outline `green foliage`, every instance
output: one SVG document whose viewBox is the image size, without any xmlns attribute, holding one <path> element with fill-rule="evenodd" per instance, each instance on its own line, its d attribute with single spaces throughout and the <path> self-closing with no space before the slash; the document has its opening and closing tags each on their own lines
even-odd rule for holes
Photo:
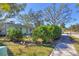
<svg viewBox="0 0 79 59">
<path fill-rule="evenodd" d="M 0 9 L 4 10 L 2 11 L 11 12 L 17 12 L 23 10 L 21 9 L 25 9 L 23 8 L 27 5 L 26 4 L 22 4 L 12 3 L 1 3 L 0 5 Z"/>
<path fill-rule="evenodd" d="M 43 15 L 44 17 L 43 12 L 42 10 L 37 11 L 33 11 L 31 8 L 30 11 L 29 11 L 26 19 L 28 19 L 32 22 L 34 22 L 32 23 L 36 26 L 34 27 L 37 27 L 44 24 L 43 20 L 44 22 Z M 26 16 L 26 15 L 25 14 L 25 16 Z M 26 22 L 27 22 L 27 21 L 26 20 Z"/>
<path fill-rule="evenodd" d="M 10 5 L 7 3 L 1 3 L 0 5 L 0 9 L 2 9 L 4 11 L 10 11 Z"/>
<path fill-rule="evenodd" d="M 48 42 L 49 40 L 53 40 L 61 36 L 61 28 L 58 26 L 53 25 L 50 25 L 46 26 L 40 26 L 34 29 L 32 33 L 33 39 L 34 40 L 36 41 L 38 38 L 42 38 L 44 40 L 42 41 Z"/>
<path fill-rule="evenodd" d="M 79 7 L 79 3 L 78 4 L 77 2 L 76 7 Z"/>
<path fill-rule="evenodd" d="M 20 29 L 21 28 L 9 27 L 7 31 L 7 36 L 12 39 L 15 38 L 20 38 L 22 33 Z"/>
<path fill-rule="evenodd" d="M 25 3 L 21 4 L 13 3 L 0 3 L 0 11 L 5 13 L 2 13 L 3 16 L 6 12 L 7 13 L 5 17 L 4 16 L 4 20 L 7 18 L 11 18 L 19 15 L 19 12 L 25 9 L 26 5 Z M 1 15 L 0 14 L 0 16 L 1 16 Z"/>
</svg>

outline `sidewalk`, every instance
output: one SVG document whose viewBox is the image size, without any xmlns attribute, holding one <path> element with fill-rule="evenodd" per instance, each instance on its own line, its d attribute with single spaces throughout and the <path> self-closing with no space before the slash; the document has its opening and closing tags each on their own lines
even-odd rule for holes
<svg viewBox="0 0 79 59">
<path fill-rule="evenodd" d="M 73 45 L 74 42 L 70 40 L 70 38 L 66 35 L 62 35 L 62 36 L 56 43 L 55 49 L 53 51 L 50 55 L 51 56 L 78 56 L 78 55 Z"/>
</svg>

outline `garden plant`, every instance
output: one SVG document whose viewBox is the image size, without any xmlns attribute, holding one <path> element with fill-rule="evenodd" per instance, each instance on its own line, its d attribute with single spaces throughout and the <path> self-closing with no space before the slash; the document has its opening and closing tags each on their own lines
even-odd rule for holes
<svg viewBox="0 0 79 59">
<path fill-rule="evenodd" d="M 53 41 L 54 40 L 60 37 L 62 32 L 61 28 L 59 26 L 53 25 L 46 25 L 48 26 L 43 25 L 45 26 L 40 26 L 34 29 L 32 33 L 33 39 L 35 41 L 36 41 L 40 38 L 45 42 Z"/>
</svg>

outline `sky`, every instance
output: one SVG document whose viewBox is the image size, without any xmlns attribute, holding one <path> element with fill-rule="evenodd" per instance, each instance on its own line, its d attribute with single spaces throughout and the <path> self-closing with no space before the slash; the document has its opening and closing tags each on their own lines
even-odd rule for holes
<svg viewBox="0 0 79 59">
<path fill-rule="evenodd" d="M 49 6 L 51 6 L 51 3 L 28 3 L 25 9 L 26 10 L 21 12 L 24 13 L 29 13 L 27 12 L 31 9 L 35 11 L 42 10 L 43 10 Z M 77 4 L 69 4 L 69 6 L 72 10 L 72 17 L 74 20 L 73 21 L 66 24 L 66 27 L 68 27 L 74 24 L 75 24 L 79 23 L 79 12 L 76 11 L 79 10 L 79 7 L 78 9 L 75 5 Z M 59 6 L 58 4 L 57 6 Z M 71 19 L 70 18 L 70 20 L 71 20 Z"/>
</svg>

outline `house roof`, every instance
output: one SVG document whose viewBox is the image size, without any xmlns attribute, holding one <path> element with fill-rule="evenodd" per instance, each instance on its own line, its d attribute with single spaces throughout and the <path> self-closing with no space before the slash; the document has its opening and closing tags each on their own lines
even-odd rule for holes
<svg viewBox="0 0 79 59">
<path fill-rule="evenodd" d="M 21 27 L 32 28 L 33 28 L 32 24 L 25 25 L 21 24 L 15 24 L 15 23 L 11 21 L 12 22 L 8 22 L 5 24 L 8 24 L 12 26 Z"/>
</svg>

